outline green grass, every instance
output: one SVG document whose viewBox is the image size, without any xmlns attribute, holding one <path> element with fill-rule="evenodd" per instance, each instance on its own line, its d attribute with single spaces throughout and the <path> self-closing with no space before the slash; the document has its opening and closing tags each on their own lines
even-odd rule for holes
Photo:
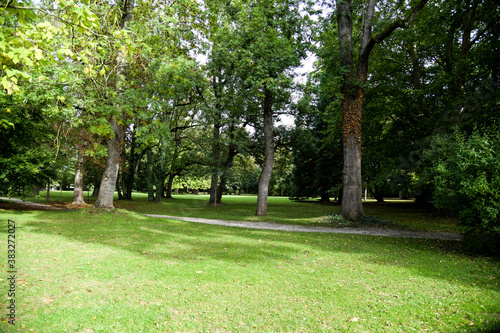
<svg viewBox="0 0 500 333">
<path fill-rule="evenodd" d="M 19 277 L 16 297 L 18 322 L 16 327 L 0 322 L 0 331 L 11 332 L 354 332 L 471 332 L 500 329 L 500 263 L 492 259 L 468 256 L 462 253 L 457 242 L 435 241 L 351 235 L 294 233 L 224 227 L 145 217 L 141 214 L 150 208 L 157 213 L 211 217 L 232 216 L 252 220 L 252 215 L 246 216 L 252 205 L 249 198 L 227 197 L 228 206 L 208 207 L 195 197 L 184 196 L 160 205 L 148 204 L 139 200 L 123 205 L 128 208 L 106 213 L 96 213 L 89 209 L 77 211 L 26 211 L 0 210 L 0 221 L 15 220 Z M 316 212 L 316 216 L 339 208 L 306 203 L 297 206 L 283 199 L 272 199 L 270 205 L 271 220 L 284 223 L 289 215 L 304 214 L 296 219 L 306 221 L 308 213 Z M 6 286 L 6 248 L 0 254 L 3 271 L 1 284 Z M 5 309 L 8 297 L 4 291 L 0 304 Z M 7 244 L 7 231 L 3 227 L 0 236 Z M 395 216 L 404 212 L 386 212 Z M 230 207 L 241 211 L 232 213 Z"/>
<path fill-rule="evenodd" d="M 259 221 L 309 226 L 325 226 L 324 217 L 331 214 L 340 212 L 340 206 L 336 204 L 321 204 L 316 201 L 298 202 L 292 201 L 285 197 L 270 197 L 267 216 L 263 217 L 255 217 L 257 196 L 223 196 L 223 205 L 213 206 L 207 205 L 208 195 L 178 195 L 169 200 L 164 200 L 160 203 L 147 203 L 147 194 L 139 193 L 134 193 L 134 201 L 123 201 L 115 200 L 115 207 L 142 213 L 161 214 L 177 216 L 194 217 L 255 222 Z M 365 212 L 370 215 L 376 216 L 391 222 L 395 225 L 405 229 L 416 230 L 459 232 L 460 228 L 456 219 L 439 216 L 435 211 L 418 207 L 411 200 L 387 200 L 383 203 L 378 203 L 374 200 L 369 200 L 364 203 Z M 73 192 L 52 192 L 50 201 L 71 203 Z M 26 198 L 28 200 L 45 203 L 45 192 L 40 192 L 40 199 Z M 94 204 L 95 199 L 91 197 L 85 196 L 86 203 Z"/>
</svg>

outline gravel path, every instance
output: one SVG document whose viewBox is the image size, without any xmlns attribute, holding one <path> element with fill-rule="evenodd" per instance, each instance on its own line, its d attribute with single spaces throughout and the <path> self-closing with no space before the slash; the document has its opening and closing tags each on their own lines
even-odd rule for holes
<svg viewBox="0 0 500 333">
<path fill-rule="evenodd" d="M 285 231 L 292 232 L 306 232 L 327 233 L 352 234 L 391 237 L 418 238 L 423 239 L 433 239 L 459 241 L 463 239 L 461 233 L 416 231 L 390 229 L 372 228 L 353 228 L 345 227 L 341 228 L 323 227 L 311 227 L 295 225 L 287 225 L 264 222 L 251 222 L 233 221 L 210 219 L 172 216 L 167 215 L 143 214 L 146 216 L 160 218 L 179 220 L 190 222 L 243 228 Z M 3 200 L 12 202 L 37 209 L 68 210 L 67 208 L 48 205 L 26 201 L 14 198 L 0 197 Z"/>
<path fill-rule="evenodd" d="M 444 232 L 438 232 L 416 231 L 390 229 L 368 228 L 353 228 L 345 227 L 341 228 L 321 227 L 312 227 L 292 225 L 287 225 L 263 222 L 253 222 L 231 221 L 210 219 L 172 216 L 151 214 L 144 214 L 145 216 L 178 220 L 199 223 L 253 229 L 261 229 L 294 232 L 307 232 L 328 233 L 351 234 L 367 235 L 389 237 L 396 237 L 415 238 L 428 239 L 449 240 L 458 241 L 462 239 L 462 235 L 458 233 Z"/>
</svg>

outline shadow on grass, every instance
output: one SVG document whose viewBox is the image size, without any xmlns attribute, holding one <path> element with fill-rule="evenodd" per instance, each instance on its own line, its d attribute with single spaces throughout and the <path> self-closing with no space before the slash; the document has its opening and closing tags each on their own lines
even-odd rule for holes
<svg viewBox="0 0 500 333">
<path fill-rule="evenodd" d="M 248 229 L 208 225 L 172 220 L 149 218 L 138 214 L 120 210 L 112 212 L 98 214 L 83 210 L 75 212 L 31 212 L 29 220 L 17 225 L 29 232 L 64 237 L 73 241 L 102 245 L 127 251 L 155 260 L 197 260 L 207 258 L 229 262 L 238 262 L 244 260 L 248 262 L 294 260 L 299 254 L 320 252 L 324 255 L 334 255 L 342 253 L 354 254 L 367 263 L 402 268 L 414 274 L 453 281 L 457 283 L 470 285 L 474 284 L 497 290 L 500 288 L 491 277 L 500 272 L 499 263 L 488 259 L 479 260 L 461 253 L 460 242 L 351 235 L 303 233 Z M 490 271 L 486 271 L 485 263 L 487 261 Z M 18 215 L 18 221 L 22 222 L 22 218 Z"/>
</svg>

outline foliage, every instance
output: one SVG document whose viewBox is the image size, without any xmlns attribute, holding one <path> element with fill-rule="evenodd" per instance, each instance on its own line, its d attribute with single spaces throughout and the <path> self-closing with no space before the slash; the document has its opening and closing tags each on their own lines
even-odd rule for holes
<svg viewBox="0 0 500 333">
<path fill-rule="evenodd" d="M 463 226 L 469 245 L 480 250 L 499 253 L 500 221 L 500 134 L 497 132 L 476 130 L 470 134 L 458 132 L 448 135 L 437 135 L 432 140 L 430 149 L 425 152 L 424 159 L 429 165 L 423 176 L 422 182 L 430 182 L 433 186 L 433 204 L 438 208 L 458 216 Z"/>
<path fill-rule="evenodd" d="M 402 227 L 397 225 L 393 222 L 388 221 L 382 218 L 370 215 L 366 215 L 361 217 L 356 221 L 351 221 L 344 218 L 339 214 L 331 214 L 323 218 L 322 221 L 332 226 L 339 227 L 373 227 L 396 228 L 400 228 Z"/>
</svg>

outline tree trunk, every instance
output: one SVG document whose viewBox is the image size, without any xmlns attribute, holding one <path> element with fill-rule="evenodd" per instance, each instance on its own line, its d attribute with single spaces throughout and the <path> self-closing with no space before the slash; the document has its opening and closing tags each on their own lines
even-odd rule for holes
<svg viewBox="0 0 500 333">
<path fill-rule="evenodd" d="M 75 177 L 74 184 L 74 193 L 72 205 L 76 205 L 85 204 L 84 200 L 83 179 L 84 168 L 85 160 L 85 148 L 83 142 L 80 142 L 78 146 L 78 155 L 77 160 Z"/>
<path fill-rule="evenodd" d="M 343 180 L 343 192 L 341 208 L 341 215 L 346 219 L 354 221 L 358 219 L 358 217 L 366 215 L 365 214 L 362 203 L 362 188 L 361 165 L 361 144 L 354 135 L 349 135 L 348 140 L 343 143 L 344 155 Z"/>
<path fill-rule="evenodd" d="M 148 198 L 148 202 L 153 202 L 154 200 L 154 188 L 153 183 L 154 185 L 153 162 L 153 160 L 152 151 L 150 147 L 147 152 L 147 165 L 146 170 L 147 186 Z"/>
<path fill-rule="evenodd" d="M 108 155 L 106 159 L 106 166 L 100 183 L 98 195 L 96 202 L 94 204 L 94 208 L 114 209 L 113 202 L 113 198 L 116 186 L 119 167 L 121 134 L 121 129 L 116 120 L 115 116 L 112 116 L 111 123 L 114 135 L 113 137 L 108 139 L 107 147 Z"/>
<path fill-rule="evenodd" d="M 156 192 L 154 202 L 160 203 L 163 196 L 163 193 L 165 185 L 166 172 L 167 148 L 167 139 L 163 137 L 160 142 L 159 149 L 159 158 L 157 162 L 156 175 Z"/>
<path fill-rule="evenodd" d="M 124 186 L 124 195 L 126 200 L 132 200 L 132 196 L 133 186 L 135 179 L 136 169 L 136 165 L 138 162 L 138 157 L 136 143 L 136 128 L 134 127 L 132 131 L 131 144 L 131 148 L 129 160 L 129 169 L 126 175 L 126 180 Z"/>
<path fill-rule="evenodd" d="M 118 123 L 115 115 L 112 115 L 110 119 L 110 123 L 114 136 L 108 140 L 107 149 L 108 155 L 106 159 L 106 165 L 101 182 L 98 197 L 93 207 L 95 208 L 114 209 L 113 202 L 114 190 L 115 190 L 119 166 L 120 154 L 120 146 L 122 135 L 121 127 Z M 127 61 L 123 52 L 119 51 L 117 58 L 116 81 L 116 88 L 118 96 L 121 96 L 123 92 L 123 83 L 125 82 L 127 69 Z M 133 17 L 132 11 L 134 7 L 134 0 L 125 0 L 123 3 L 121 22 L 121 28 L 126 29 L 127 24 Z M 121 110 L 121 106 L 115 104 L 115 107 Z"/>
<path fill-rule="evenodd" d="M 345 72 L 341 90 L 343 97 L 341 104 L 342 114 L 342 123 L 344 158 L 343 179 L 343 194 L 341 208 L 341 215 L 346 219 L 355 221 L 359 217 L 365 215 L 362 204 L 361 152 L 361 119 L 364 101 L 364 86 L 367 80 L 369 56 L 375 45 L 381 42 L 399 28 L 407 28 L 421 10 L 429 0 L 422 0 L 402 19 L 397 19 L 372 37 L 372 30 L 373 20 L 375 12 L 376 0 L 369 0 L 363 20 L 358 60 L 355 78 L 354 71 L 352 36 L 352 9 L 351 0 L 337 0 L 337 16 L 340 52 L 341 56 L 340 63 Z"/>
<path fill-rule="evenodd" d="M 361 121 L 362 103 L 364 96 L 364 92 L 362 87 L 356 85 L 354 81 L 354 71 L 352 39 L 352 12 L 351 1 L 341 1 L 337 0 L 339 44 L 341 56 L 341 65 L 346 70 L 341 90 L 343 97 L 341 102 L 342 118 L 343 150 L 343 191 L 341 207 L 341 215 L 346 219 L 351 220 L 355 220 L 360 216 L 365 215 L 362 204 L 361 152 Z M 362 41 L 369 35 L 364 26 Z M 367 21 L 371 21 L 368 16 Z"/>
<path fill-rule="evenodd" d="M 220 140 L 221 118 L 222 107 L 221 100 L 221 84 L 216 80 L 218 79 L 214 77 L 212 81 L 214 93 L 216 100 L 214 119 L 213 136 L 212 166 L 211 182 L 209 204 L 216 204 L 218 196 L 218 187 L 220 159 Z"/>
<path fill-rule="evenodd" d="M 172 194 L 172 188 L 174 179 L 176 175 L 175 176 L 174 172 L 170 172 L 169 175 L 167 186 L 167 191 L 166 198 L 169 199 L 173 199 Z"/>
<path fill-rule="evenodd" d="M 124 197 L 121 190 L 120 183 L 120 172 L 118 172 L 117 179 L 118 179 L 116 183 L 116 189 L 118 196 L 118 200 L 123 200 Z M 123 175 L 121 175 L 122 181 L 122 186 L 123 184 Z"/>
<path fill-rule="evenodd" d="M 234 160 L 234 158 L 237 154 L 236 150 L 232 144 L 230 144 L 227 158 L 224 167 L 224 171 L 221 177 L 220 185 L 219 185 L 217 197 L 217 203 L 221 203 L 222 201 L 223 192 L 225 191 L 225 187 L 228 176 Z M 232 134 L 232 129 L 230 129 L 230 134 Z M 232 140 L 232 135 L 230 137 Z"/>
<path fill-rule="evenodd" d="M 93 198 L 97 198 L 98 197 L 101 181 L 100 179 L 99 182 L 96 184 L 94 184 L 92 196 Z"/>
<path fill-rule="evenodd" d="M 321 193 L 321 197 L 320 201 L 323 202 L 328 203 L 330 202 L 330 198 L 328 194 L 328 193 L 323 192 Z"/>
<path fill-rule="evenodd" d="M 35 185 L 34 189 L 33 190 L 33 195 L 37 196 L 37 194 L 38 196 L 40 191 L 43 187 L 39 185 Z"/>
<path fill-rule="evenodd" d="M 264 112 L 263 116 L 264 124 L 263 130 L 264 134 L 264 161 L 258 183 L 258 192 L 256 212 L 256 216 L 265 216 L 267 213 L 267 204 L 269 185 L 272 173 L 274 158 L 274 140 L 273 119 L 272 117 L 273 113 L 272 109 L 273 97 L 272 92 L 265 86 L 264 95 Z"/>
<path fill-rule="evenodd" d="M 49 201 L 50 199 L 50 180 L 48 180 L 47 183 L 47 188 L 46 197 L 46 201 Z"/>
<path fill-rule="evenodd" d="M 214 142 L 212 156 L 212 167 L 211 182 L 210 193 L 209 204 L 213 204 L 216 203 L 218 184 L 218 171 L 219 167 L 220 149 L 219 141 L 220 139 L 220 123 L 216 122 L 214 124 L 213 136 Z"/>
</svg>

